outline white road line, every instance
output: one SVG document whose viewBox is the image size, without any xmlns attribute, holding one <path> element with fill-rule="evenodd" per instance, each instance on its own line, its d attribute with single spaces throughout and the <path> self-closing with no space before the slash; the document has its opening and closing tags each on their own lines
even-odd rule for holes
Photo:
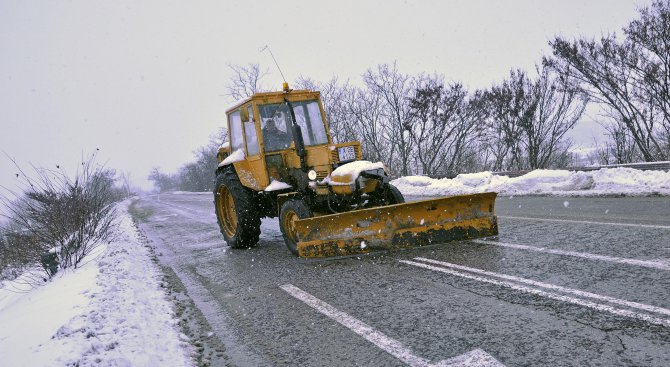
<svg viewBox="0 0 670 367">
<path fill-rule="evenodd" d="M 291 284 L 287 284 L 279 287 L 295 298 L 305 303 L 319 312 L 346 327 L 388 353 L 410 366 L 440 366 L 444 367 L 451 366 L 505 366 L 481 349 L 476 349 L 468 353 L 432 364 L 427 359 L 414 355 L 411 350 L 395 339 L 389 337 L 361 321 L 352 317 L 344 312 L 338 310 L 334 307 Z"/>
<path fill-rule="evenodd" d="M 483 240 L 471 240 L 474 242 L 482 244 L 499 246 L 504 247 L 532 251 L 568 256 L 583 258 L 593 260 L 605 261 L 609 262 L 646 267 L 662 270 L 670 270 L 670 263 L 662 260 L 643 260 L 617 257 L 579 252 L 569 251 L 540 247 L 502 242 Z"/>
<path fill-rule="evenodd" d="M 649 228 L 666 229 L 670 229 L 670 226 L 662 225 L 652 225 L 629 223 L 605 222 L 588 221 L 584 221 L 561 219 L 542 218 L 526 217 L 508 216 L 504 216 L 498 215 L 497 218 L 514 219 L 535 221 L 558 222 L 585 224 L 609 225 L 620 226 L 638 227 Z"/>
<path fill-rule="evenodd" d="M 482 277 L 431 265 L 407 260 L 398 260 L 402 263 L 419 267 L 426 269 L 444 273 L 482 282 L 498 285 L 520 291 L 538 295 L 552 299 L 571 303 L 601 311 L 609 312 L 616 315 L 633 318 L 654 324 L 663 326 L 670 327 L 670 319 L 665 319 L 627 310 L 621 309 L 604 304 L 597 303 L 556 293 L 546 291 L 521 285 L 515 283 Z"/>
<path fill-rule="evenodd" d="M 660 314 L 670 316 L 670 309 L 638 303 L 639 302 L 628 301 L 612 297 L 574 289 L 514 276 L 477 269 L 455 264 L 419 257 L 414 258 L 417 260 L 456 269 L 499 278 L 543 288 L 551 290 L 575 295 L 576 296 L 598 300 L 641 310 Z"/>
</svg>

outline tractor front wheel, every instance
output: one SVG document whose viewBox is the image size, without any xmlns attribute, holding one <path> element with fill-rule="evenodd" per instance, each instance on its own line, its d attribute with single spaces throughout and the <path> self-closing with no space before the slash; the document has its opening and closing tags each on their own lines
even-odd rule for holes
<svg viewBox="0 0 670 367">
<path fill-rule="evenodd" d="M 279 218 L 281 231 L 286 244 L 290 252 L 294 255 L 298 256 L 298 250 L 297 248 L 298 240 L 295 222 L 300 219 L 308 218 L 312 216 L 312 212 L 302 200 L 292 199 L 287 201 L 281 206 Z"/>
<path fill-rule="evenodd" d="M 388 184 L 388 186 L 382 191 L 374 194 L 369 202 L 368 207 L 374 207 L 390 205 L 396 204 L 400 204 L 405 202 L 404 198 L 401 192 L 392 184 Z"/>
</svg>

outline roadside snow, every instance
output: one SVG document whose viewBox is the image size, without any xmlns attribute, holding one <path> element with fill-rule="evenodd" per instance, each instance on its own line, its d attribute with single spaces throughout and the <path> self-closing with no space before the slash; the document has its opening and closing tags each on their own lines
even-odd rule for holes
<svg viewBox="0 0 670 367">
<path fill-rule="evenodd" d="M 469 174 L 462 174 L 452 179 L 433 179 L 423 176 L 408 176 L 391 181 L 404 195 L 423 196 L 443 196 L 476 193 L 492 191 L 504 195 L 537 195 L 582 196 L 621 195 L 632 196 L 659 195 L 670 195 L 670 172 L 660 171 L 643 171 L 630 168 L 604 168 L 599 170 L 586 172 L 579 172 L 560 170 L 535 170 L 525 175 L 513 178 L 495 175 L 490 172 L 484 172 Z"/>
<path fill-rule="evenodd" d="M 0 362 L 3 366 L 62 366 L 66 365 L 89 366 L 191 366 L 190 349 L 185 336 L 180 335 L 172 307 L 160 285 L 160 272 L 150 258 L 149 251 L 142 243 L 127 211 L 128 201 L 120 205 L 120 233 L 116 241 L 98 247 L 97 253 L 84 260 L 85 264 L 76 270 L 62 272 L 51 281 L 31 290 L 16 291 L 21 288 L 21 280 L 3 283 L 0 292 Z"/>
</svg>

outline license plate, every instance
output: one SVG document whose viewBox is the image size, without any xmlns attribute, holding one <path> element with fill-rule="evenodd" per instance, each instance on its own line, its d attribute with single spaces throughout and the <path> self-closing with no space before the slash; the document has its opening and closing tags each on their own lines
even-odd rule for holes
<svg viewBox="0 0 670 367">
<path fill-rule="evenodd" d="M 353 146 L 345 146 L 347 147 L 342 147 L 338 148 L 338 152 L 339 160 L 340 162 L 347 161 L 355 160 L 356 158 L 355 154 L 355 150 Z"/>
</svg>

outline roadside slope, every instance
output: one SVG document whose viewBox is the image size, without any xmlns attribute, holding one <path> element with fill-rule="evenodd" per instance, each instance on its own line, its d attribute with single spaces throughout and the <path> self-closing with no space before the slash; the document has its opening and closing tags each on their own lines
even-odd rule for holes
<svg viewBox="0 0 670 367">
<path fill-rule="evenodd" d="M 160 271 L 150 258 L 149 250 L 143 245 L 127 210 L 129 201 L 119 204 L 119 234 L 116 240 L 108 244 L 103 244 L 76 270 L 63 272 L 47 283 L 29 290 L 19 280 L 12 282 L 4 282 L 0 291 L 0 351 L 5 366 L 58 366 L 69 365 L 88 366 L 111 365 L 146 366 L 193 366 L 191 348 L 186 337 L 179 332 L 173 308 L 162 288 Z"/>
</svg>

